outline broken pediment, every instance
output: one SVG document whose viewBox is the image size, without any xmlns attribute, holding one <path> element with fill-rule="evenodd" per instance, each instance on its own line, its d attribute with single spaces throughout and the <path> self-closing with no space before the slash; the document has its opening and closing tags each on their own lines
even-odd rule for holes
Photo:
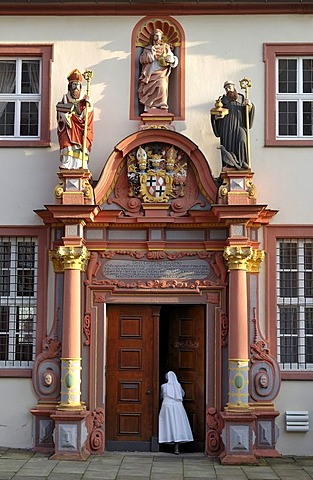
<svg viewBox="0 0 313 480">
<path fill-rule="evenodd" d="M 218 188 L 217 183 L 213 177 L 209 166 L 203 154 L 193 142 L 181 134 L 174 131 L 159 129 L 150 129 L 134 133 L 119 143 L 110 156 L 95 188 L 95 196 L 97 205 L 103 210 L 121 210 L 125 216 L 151 216 L 152 212 L 165 216 L 185 216 L 190 210 L 207 211 L 211 210 L 211 205 L 216 203 Z"/>
</svg>

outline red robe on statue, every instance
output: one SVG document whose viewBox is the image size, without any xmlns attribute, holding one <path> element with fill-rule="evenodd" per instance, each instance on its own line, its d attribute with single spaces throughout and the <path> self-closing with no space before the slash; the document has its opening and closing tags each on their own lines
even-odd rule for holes
<svg viewBox="0 0 313 480">
<path fill-rule="evenodd" d="M 60 148 L 60 156 L 63 168 L 82 168 L 82 154 L 84 134 L 85 125 L 86 103 L 85 97 L 75 102 L 68 93 L 67 93 L 57 107 L 58 132 L 58 136 Z M 85 159 L 88 160 L 93 140 L 93 128 L 94 112 L 92 107 L 88 106 L 88 118 L 86 144 Z M 70 125 L 66 122 L 66 118 L 68 118 Z M 62 103 L 64 106 L 64 111 L 62 111 Z M 69 111 L 65 113 L 67 107 Z"/>
</svg>

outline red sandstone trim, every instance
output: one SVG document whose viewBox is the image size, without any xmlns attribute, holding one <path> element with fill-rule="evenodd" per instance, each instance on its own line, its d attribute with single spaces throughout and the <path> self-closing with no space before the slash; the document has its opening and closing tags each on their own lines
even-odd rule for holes
<svg viewBox="0 0 313 480">
<path fill-rule="evenodd" d="M 157 4 L 142 4 L 120 5 L 116 4 L 112 5 L 90 4 L 80 4 L 76 2 L 75 6 L 61 2 L 43 2 L 39 5 L 33 4 L 22 5 L 18 3 L 7 2 L 0 6 L 0 15 L 29 15 L 70 16 L 113 15 L 111 16 L 130 15 L 170 15 L 174 13 L 176 16 L 183 15 L 255 15 L 260 14 L 264 15 L 301 14 L 313 14 L 313 5 L 309 3 L 295 3 L 291 4 L 287 2 L 280 4 L 281 3 L 270 4 L 264 1 L 264 4 L 240 4 L 219 2 L 211 3 L 206 5 L 200 4 L 183 4 L 180 2 L 173 3 L 168 5 L 163 3 Z"/>
<path fill-rule="evenodd" d="M 25 140 L 21 139 L 4 140 L 0 140 L 0 147 L 48 147 L 51 145 L 50 140 L 51 126 L 50 121 L 50 112 L 51 80 L 51 63 L 53 60 L 53 55 L 54 53 L 52 44 L 13 44 L 4 45 L 0 45 L 0 57 L 37 57 L 42 59 L 42 85 L 41 108 L 40 140 L 29 139 Z M 0 6 L 0 15 L 2 14 L 2 10 Z M 14 6 L 9 8 L 14 8 Z"/>
<path fill-rule="evenodd" d="M 38 276 L 37 280 L 38 284 L 37 303 L 37 316 L 36 339 L 36 353 L 40 350 L 42 342 L 46 334 L 47 306 L 48 264 L 49 231 L 46 227 L 17 226 L 8 226 L 4 227 L 0 227 L 0 236 L 24 236 L 38 237 Z M 22 368 L 20 369 L 16 368 L 0 368 L 0 377 L 32 377 L 32 368 Z"/>
<path fill-rule="evenodd" d="M 264 128 L 265 134 L 265 146 L 286 147 L 303 147 L 305 146 L 312 147 L 313 141 L 311 140 L 298 139 L 282 140 L 276 138 L 276 58 L 280 56 L 313 56 L 313 43 L 265 43 L 263 46 L 263 60 L 265 64 L 265 124 Z"/>
<path fill-rule="evenodd" d="M 264 232 L 264 243 L 266 254 L 266 280 L 265 291 L 267 292 L 265 309 L 266 315 L 266 336 L 268 337 L 270 344 L 271 354 L 276 357 L 277 355 L 277 330 L 276 307 L 276 242 L 277 238 L 313 238 L 313 230 L 312 225 L 270 225 L 265 227 Z M 307 371 L 302 372 L 298 371 L 282 371 L 281 376 L 282 380 L 308 380 L 313 379 L 313 372 Z"/>
<path fill-rule="evenodd" d="M 182 27 L 173 17 L 162 15 L 162 19 L 166 20 L 175 25 L 180 35 L 181 41 L 179 59 L 179 65 L 175 68 L 180 70 L 180 76 L 177 88 L 179 92 L 174 100 L 176 109 L 180 112 L 180 116 L 175 116 L 173 120 L 178 120 L 183 121 L 185 118 L 185 35 Z M 135 83 L 136 74 L 135 76 L 136 64 L 136 37 L 138 32 L 144 23 L 145 24 L 150 19 L 154 19 L 155 15 L 153 16 L 147 16 L 139 21 L 137 23 L 133 28 L 131 42 L 131 68 L 130 107 L 130 120 L 140 120 L 140 117 L 135 114 L 135 107 L 134 100 L 137 96 L 137 90 L 138 86 Z"/>
</svg>

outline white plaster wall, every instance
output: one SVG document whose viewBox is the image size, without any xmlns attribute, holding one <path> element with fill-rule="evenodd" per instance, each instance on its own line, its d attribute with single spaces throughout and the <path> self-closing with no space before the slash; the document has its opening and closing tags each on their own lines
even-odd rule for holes
<svg viewBox="0 0 313 480">
<path fill-rule="evenodd" d="M 33 444 L 32 428 L 33 424 L 33 417 L 29 410 L 35 407 L 37 402 L 33 391 L 31 379 L 1 378 L 0 382 L 1 386 L 0 411 L 0 446 L 4 447 L 25 448 L 32 448 Z"/>
<path fill-rule="evenodd" d="M 284 380 L 279 394 L 275 401 L 275 407 L 280 413 L 279 417 L 277 417 L 276 423 L 280 431 L 280 436 L 277 445 L 277 449 L 281 454 L 287 455 L 312 456 L 313 450 L 313 418 L 312 389 L 312 381 L 286 381 Z M 309 411 L 309 420 L 310 428 L 308 432 L 286 432 L 285 425 L 285 412 L 290 410 L 305 411 Z"/>
<path fill-rule="evenodd" d="M 251 151 L 252 165 L 259 203 L 280 211 L 271 223 L 312 224 L 313 188 L 306 186 L 313 173 L 312 148 L 264 148 L 264 77 L 263 42 L 312 42 L 313 15 L 263 15 L 245 16 L 186 16 L 176 17 L 185 31 L 186 43 L 186 74 L 185 82 L 186 120 L 175 123 L 177 131 L 187 136 L 196 143 L 206 156 L 214 175 L 218 176 L 221 167 L 220 154 L 217 148 L 219 141 L 212 133 L 209 112 L 218 96 L 223 93 L 222 85 L 227 78 L 237 82 L 246 75 L 253 81 L 250 96 L 256 107 L 255 123 L 251 131 Z M 0 220 L 1 225 L 29 225 L 42 223 L 33 211 L 54 202 L 53 191 L 58 181 L 57 175 L 59 160 L 55 115 L 55 106 L 67 89 L 66 75 L 73 68 L 94 70 L 90 93 L 95 105 L 95 138 L 89 167 L 95 180 L 99 177 L 108 156 L 119 141 L 138 129 L 139 122 L 129 120 L 131 53 L 131 32 L 140 18 L 136 16 L 124 17 L 0 17 L 1 43 L 54 43 L 54 61 L 52 65 L 52 96 L 51 100 L 52 144 L 50 148 L 6 148 L 0 150 L 1 162 L 6 181 L 2 182 L 0 197 L 1 203 Z M 37 404 L 32 392 L 30 380 L 12 379 L 1 379 L 0 409 L 1 413 L 0 445 L 29 447 L 32 443 L 30 409 Z M 311 410 L 312 382 L 284 382 L 277 403 L 277 409 L 283 412 L 291 408 Z M 312 434 L 291 434 L 284 432 L 283 417 L 279 417 L 281 435 L 278 446 L 281 453 L 312 454 Z M 260 305 L 261 317 L 265 293 L 262 289 Z"/>
<path fill-rule="evenodd" d="M 186 40 L 186 119 L 182 122 L 176 122 L 176 129 L 193 140 L 205 154 L 215 177 L 220 173 L 220 153 L 216 148 L 219 142 L 214 136 L 211 129 L 209 111 L 217 97 L 223 93 L 223 81 L 232 78 L 237 84 L 245 75 L 253 80 L 250 95 L 256 106 L 256 117 L 254 126 L 251 130 L 251 156 L 258 196 L 258 202 L 280 210 L 273 223 L 311 223 L 310 205 L 313 199 L 313 189 L 306 187 L 301 176 L 302 171 L 309 177 L 312 172 L 311 148 L 264 148 L 264 77 L 263 42 L 310 42 L 313 23 L 313 15 L 187 16 L 177 17 L 185 32 Z M 91 88 L 91 95 L 95 104 L 95 138 L 90 166 L 94 179 L 98 178 L 111 151 L 118 142 L 138 128 L 138 121 L 129 121 L 131 32 L 140 17 L 21 17 L 0 17 L 1 39 L 8 43 L 54 43 L 54 61 L 52 65 L 52 147 L 43 149 L 3 148 L 1 155 L 9 181 L 2 185 L 1 198 L 10 202 L 10 209 L 1 209 L 0 224 L 35 224 L 40 222 L 33 210 L 53 202 L 53 189 L 57 182 L 56 173 L 59 163 L 55 116 L 55 106 L 67 88 L 66 76 L 71 69 L 76 67 L 82 70 L 89 67 L 94 73 Z M 16 213 L 12 219 L 12 209 Z"/>
</svg>

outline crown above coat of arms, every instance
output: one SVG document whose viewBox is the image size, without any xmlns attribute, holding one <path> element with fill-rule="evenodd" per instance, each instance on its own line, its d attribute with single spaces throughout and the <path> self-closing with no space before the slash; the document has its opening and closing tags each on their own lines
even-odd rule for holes
<svg viewBox="0 0 313 480">
<path fill-rule="evenodd" d="M 157 145 L 140 146 L 128 155 L 127 162 L 127 171 L 129 186 L 130 187 L 129 194 L 132 197 L 136 196 L 146 203 L 156 203 L 167 202 L 172 198 L 184 197 L 184 188 L 186 184 L 187 174 L 187 163 L 184 159 L 184 154 L 178 151 L 172 146 L 155 144 Z"/>
</svg>

